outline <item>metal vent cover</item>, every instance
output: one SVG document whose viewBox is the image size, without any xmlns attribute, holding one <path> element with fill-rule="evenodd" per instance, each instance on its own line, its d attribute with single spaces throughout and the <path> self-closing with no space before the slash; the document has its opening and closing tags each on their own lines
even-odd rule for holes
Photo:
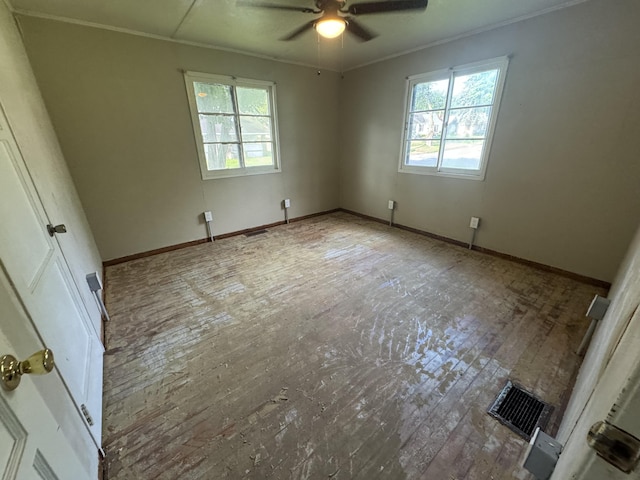
<svg viewBox="0 0 640 480">
<path fill-rule="evenodd" d="M 528 441 L 539 426 L 543 431 L 546 426 L 554 407 L 542 401 L 513 382 L 507 380 L 507 383 L 489 409 L 488 413 L 516 433 Z"/>
</svg>

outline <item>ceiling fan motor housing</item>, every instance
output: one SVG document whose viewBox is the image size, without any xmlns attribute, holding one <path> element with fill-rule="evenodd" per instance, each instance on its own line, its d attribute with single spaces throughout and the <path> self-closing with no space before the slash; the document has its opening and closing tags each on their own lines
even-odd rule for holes
<svg viewBox="0 0 640 480">
<path fill-rule="evenodd" d="M 280 5 L 269 3 L 264 3 L 247 0 L 237 0 L 237 4 L 253 7 L 292 11 L 303 13 L 322 14 L 319 18 L 309 21 L 288 35 L 281 39 L 285 41 L 292 40 L 310 29 L 316 29 L 320 23 L 337 23 L 341 24 L 338 34 L 342 33 L 345 29 L 361 41 L 369 41 L 377 36 L 360 24 L 351 16 L 342 15 L 361 15 L 399 12 L 413 10 L 425 10 L 429 0 L 391 0 L 358 2 L 348 5 L 346 0 L 315 0 L 314 4 L 317 10 L 306 7 L 296 7 L 289 5 Z M 325 35 L 329 38 L 333 38 L 338 35 Z"/>
</svg>

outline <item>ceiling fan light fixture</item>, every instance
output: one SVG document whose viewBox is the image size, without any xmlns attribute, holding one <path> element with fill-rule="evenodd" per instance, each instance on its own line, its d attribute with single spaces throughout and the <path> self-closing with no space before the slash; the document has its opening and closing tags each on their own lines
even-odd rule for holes
<svg viewBox="0 0 640 480">
<path fill-rule="evenodd" d="M 346 27 L 346 21 L 339 17 L 327 17 L 329 18 L 324 18 L 317 22 L 315 26 L 316 31 L 322 36 L 326 38 L 335 38 L 342 34 Z"/>
</svg>

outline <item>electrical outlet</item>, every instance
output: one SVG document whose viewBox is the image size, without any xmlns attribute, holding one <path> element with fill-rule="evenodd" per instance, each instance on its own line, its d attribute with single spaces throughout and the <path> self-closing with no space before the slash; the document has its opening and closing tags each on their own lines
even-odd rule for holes
<svg viewBox="0 0 640 480">
<path fill-rule="evenodd" d="M 470 228 L 477 229 L 479 226 L 480 217 L 471 217 L 470 226 Z"/>
<path fill-rule="evenodd" d="M 395 202 L 393 200 L 389 200 L 388 203 L 388 209 L 393 210 L 394 210 L 395 206 Z"/>
<path fill-rule="evenodd" d="M 291 206 L 291 200 L 289 199 L 285 199 L 284 202 L 284 207 L 286 208 L 290 208 Z"/>
<path fill-rule="evenodd" d="M 212 211 L 205 211 L 204 214 L 205 221 L 209 222 L 213 221 Z"/>
</svg>

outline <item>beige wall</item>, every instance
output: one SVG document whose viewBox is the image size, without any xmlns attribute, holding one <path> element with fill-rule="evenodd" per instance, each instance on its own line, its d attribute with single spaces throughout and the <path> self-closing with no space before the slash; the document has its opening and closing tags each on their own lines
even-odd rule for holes
<svg viewBox="0 0 640 480">
<path fill-rule="evenodd" d="M 81 197 L 102 257 L 106 260 L 207 237 L 201 213 L 210 209 L 214 216 L 214 235 L 279 221 L 285 218 L 280 204 L 283 198 L 291 198 L 290 216 L 294 217 L 338 208 L 337 143 L 339 75 L 325 71 L 320 75 L 313 69 L 247 56 L 42 19 L 19 16 L 25 44 L 63 150 Z M 205 181 L 201 180 L 183 76 L 181 69 L 276 81 L 282 173 Z"/>
<path fill-rule="evenodd" d="M 27 50 L 104 260 L 205 237 L 206 231 L 200 213 L 212 209 L 218 234 L 282 220 L 281 199 L 291 197 L 293 217 L 340 207 L 387 219 L 387 199 L 397 200 L 396 222 L 463 241 L 470 239 L 469 216 L 483 218 L 475 243 L 484 247 L 611 282 L 640 217 L 640 166 L 633 141 L 639 134 L 640 64 L 638 57 L 640 4 L 633 0 L 594 1 L 348 72 L 341 81 L 339 75 L 262 59 L 30 17 L 19 17 Z M 406 76 L 507 54 L 512 57 L 485 181 L 477 181 L 397 173 Z M 283 174 L 201 181 L 181 68 L 277 81 Z"/>
<path fill-rule="evenodd" d="M 341 207 L 382 218 L 388 218 L 387 199 L 397 200 L 396 222 L 463 241 L 470 239 L 469 219 L 473 215 L 483 219 L 475 241 L 480 246 L 611 282 L 640 218 L 640 159 L 636 143 L 640 135 L 640 3 L 636 0 L 594 0 L 573 7 L 345 73 L 341 118 L 345 127 L 341 155 Z M 398 173 L 406 76 L 500 56 L 512 55 L 485 182 Z"/>
</svg>

